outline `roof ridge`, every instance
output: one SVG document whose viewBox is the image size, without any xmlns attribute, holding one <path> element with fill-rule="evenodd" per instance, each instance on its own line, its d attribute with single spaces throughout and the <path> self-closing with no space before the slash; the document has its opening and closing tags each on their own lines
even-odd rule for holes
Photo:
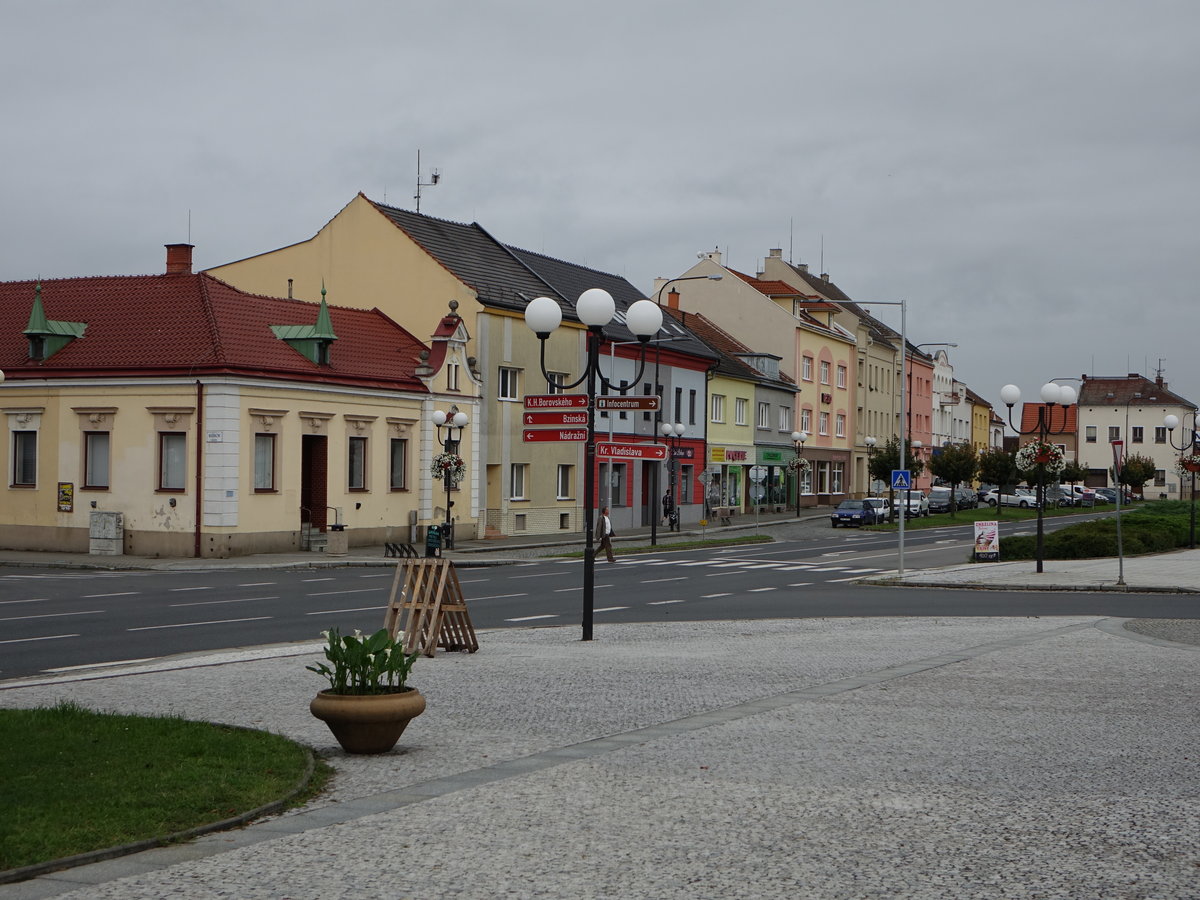
<svg viewBox="0 0 1200 900">
<path fill-rule="evenodd" d="M 214 354 L 218 362 L 227 365 L 228 361 L 213 306 L 208 283 L 211 276 L 207 276 L 203 273 L 199 273 L 197 277 L 200 291 L 201 306 L 210 335 Z"/>
</svg>

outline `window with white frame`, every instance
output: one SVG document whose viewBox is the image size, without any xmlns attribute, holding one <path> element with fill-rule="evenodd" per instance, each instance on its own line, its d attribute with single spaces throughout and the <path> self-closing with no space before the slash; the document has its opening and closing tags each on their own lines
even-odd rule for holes
<svg viewBox="0 0 1200 900">
<path fill-rule="evenodd" d="M 812 434 L 812 411 L 806 408 L 801 410 L 800 417 L 801 423 L 800 430 L 807 434 Z"/>
<path fill-rule="evenodd" d="M 779 431 L 785 433 L 790 434 L 793 429 L 793 409 L 789 406 L 779 406 Z"/>
<path fill-rule="evenodd" d="M 689 401 L 688 424 L 691 425 L 696 425 L 697 392 L 696 390 L 692 389 L 689 394 Z"/>
<path fill-rule="evenodd" d="M 254 437 L 253 478 L 253 488 L 255 492 L 275 492 L 276 435 L 272 433 L 256 433 Z"/>
<path fill-rule="evenodd" d="M 846 437 L 846 416 L 843 414 L 837 414 L 835 422 L 836 429 L 835 433 L 837 437 Z"/>
<path fill-rule="evenodd" d="M 713 394 L 711 397 L 711 422 L 720 423 L 724 422 L 724 407 L 725 395 Z"/>
<path fill-rule="evenodd" d="M 565 386 L 567 379 L 566 373 L 556 372 L 549 372 L 547 382 L 547 393 L 552 395 L 555 394 L 561 394 L 565 392 Z"/>
<path fill-rule="evenodd" d="M 178 432 L 159 432 L 159 464 L 158 491 L 184 491 L 186 482 L 186 435 Z"/>
<path fill-rule="evenodd" d="M 37 481 L 37 446 L 38 432 L 34 430 L 12 431 L 12 460 L 11 485 L 24 487 L 35 486 Z"/>
<path fill-rule="evenodd" d="M 829 413 L 825 411 L 821 411 L 819 414 L 819 429 L 818 433 L 821 435 L 829 435 L 829 430 L 830 418 Z"/>
<path fill-rule="evenodd" d="M 846 388 L 847 384 L 847 366 L 839 364 L 836 369 L 836 386 L 839 388 Z"/>
<path fill-rule="evenodd" d="M 1166 485 L 1166 469 L 1156 469 L 1154 477 L 1154 485 L 1157 487 L 1162 487 Z"/>
<path fill-rule="evenodd" d="M 611 468 L 611 504 L 613 508 L 627 506 L 626 497 L 626 478 L 627 476 L 625 463 L 614 463 Z"/>
<path fill-rule="evenodd" d="M 1085 442 L 1090 443 L 1095 443 L 1097 440 L 1097 427 L 1093 425 L 1085 426 Z"/>
<path fill-rule="evenodd" d="M 348 440 L 348 470 L 347 485 L 349 491 L 365 491 L 367 487 L 366 475 L 367 469 L 367 437 L 351 436 Z"/>
<path fill-rule="evenodd" d="M 813 381 L 813 358 L 810 356 L 804 356 L 802 359 L 802 379 L 806 381 Z"/>
<path fill-rule="evenodd" d="M 844 481 L 844 462 L 833 462 L 831 465 L 831 476 L 830 493 L 843 493 L 844 489 L 843 485 Z"/>
<path fill-rule="evenodd" d="M 735 420 L 734 424 L 739 425 L 746 425 L 746 420 L 747 400 L 744 398 L 735 398 Z"/>
<path fill-rule="evenodd" d="M 1131 438 L 1131 443 L 1143 443 L 1144 433 L 1144 428 L 1141 426 L 1133 426 L 1131 430 L 1132 431 Z"/>
<path fill-rule="evenodd" d="M 694 465 L 681 465 L 680 469 L 679 494 L 678 505 L 687 504 L 691 502 L 692 486 L 694 479 Z"/>
<path fill-rule="evenodd" d="M 1156 426 L 1154 438 L 1155 443 L 1166 443 L 1167 437 L 1167 429 L 1163 426 Z"/>
<path fill-rule="evenodd" d="M 560 464 L 557 467 L 557 499 L 561 500 L 570 499 L 574 496 L 574 465 Z"/>
<path fill-rule="evenodd" d="M 513 500 L 521 500 L 526 499 L 526 476 L 527 464 L 512 464 L 510 467 L 510 486 L 509 497 Z"/>
<path fill-rule="evenodd" d="M 498 376 L 497 398 L 503 400 L 519 400 L 519 369 L 511 367 L 499 367 Z"/>
<path fill-rule="evenodd" d="M 820 383 L 824 385 L 830 385 L 830 363 L 824 360 L 820 362 Z"/>
<path fill-rule="evenodd" d="M 83 488 L 88 489 L 108 489 L 110 485 L 110 448 L 111 444 L 109 432 L 84 432 L 84 479 Z"/>
<path fill-rule="evenodd" d="M 460 369 L 459 363 L 449 363 L 447 366 L 447 389 L 453 391 L 459 391 Z"/>
<path fill-rule="evenodd" d="M 396 491 L 407 490 L 408 444 L 408 439 L 400 438 L 391 438 L 389 449 L 389 482 L 390 490 Z"/>
<path fill-rule="evenodd" d="M 1108 431 L 1108 439 L 1110 443 L 1121 439 L 1119 426 L 1109 426 Z"/>
<path fill-rule="evenodd" d="M 816 474 L 817 479 L 816 486 L 816 490 L 818 494 L 825 494 L 830 493 L 830 463 L 827 461 L 822 461 L 815 464 Z"/>
<path fill-rule="evenodd" d="M 768 402 L 758 402 L 756 414 L 756 427 L 759 429 L 770 429 L 770 406 Z"/>
</svg>

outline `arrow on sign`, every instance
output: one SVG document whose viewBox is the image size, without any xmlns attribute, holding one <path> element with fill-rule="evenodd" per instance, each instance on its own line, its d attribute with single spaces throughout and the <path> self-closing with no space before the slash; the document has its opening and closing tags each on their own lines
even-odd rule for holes
<svg viewBox="0 0 1200 900">
<path fill-rule="evenodd" d="M 667 446 L 652 444 L 622 444 L 601 442 L 596 445 L 596 456 L 605 459 L 634 459 L 667 460 Z"/>
<path fill-rule="evenodd" d="M 522 417 L 524 425 L 570 425 L 587 426 L 587 410 L 583 411 L 555 412 L 525 412 Z"/>
<path fill-rule="evenodd" d="M 587 429 L 524 429 L 523 434 L 523 442 L 544 442 L 573 441 L 582 442 L 587 440 Z"/>
</svg>

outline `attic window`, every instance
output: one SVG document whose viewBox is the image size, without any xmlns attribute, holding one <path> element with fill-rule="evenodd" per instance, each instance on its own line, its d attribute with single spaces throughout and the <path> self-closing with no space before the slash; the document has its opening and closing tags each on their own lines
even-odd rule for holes
<svg viewBox="0 0 1200 900">
<path fill-rule="evenodd" d="M 75 339 L 84 337 L 87 323 L 48 320 L 45 314 L 41 296 L 41 283 L 35 287 L 35 296 L 27 326 L 24 332 L 28 341 L 28 358 L 33 361 L 44 361 Z"/>
<path fill-rule="evenodd" d="M 331 345 L 337 338 L 332 328 L 331 319 L 326 300 L 326 290 L 322 284 L 322 296 L 315 325 L 274 325 L 270 326 L 276 337 L 286 342 L 294 349 L 319 366 L 329 366 L 331 362 Z"/>
</svg>

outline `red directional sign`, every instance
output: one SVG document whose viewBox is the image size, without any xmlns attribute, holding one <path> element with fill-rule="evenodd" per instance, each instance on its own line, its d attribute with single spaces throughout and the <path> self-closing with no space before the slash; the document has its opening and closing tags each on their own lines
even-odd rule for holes
<svg viewBox="0 0 1200 900">
<path fill-rule="evenodd" d="M 524 407 L 528 410 L 555 410 L 587 408 L 588 404 L 588 397 L 584 394 L 551 394 L 547 395 L 527 395 L 524 399 Z"/>
<path fill-rule="evenodd" d="M 660 403 L 659 397 L 655 395 L 638 397 L 634 396 L 601 396 L 596 398 L 596 408 L 601 410 L 648 411 L 655 411 L 659 409 Z"/>
<path fill-rule="evenodd" d="M 596 454 L 598 458 L 607 459 L 632 459 L 667 460 L 667 446 L 654 444 L 621 444 L 605 442 L 599 442 L 596 446 Z"/>
<path fill-rule="evenodd" d="M 562 426 L 566 425 L 587 426 L 587 411 L 582 409 L 577 411 L 553 412 L 525 412 L 522 417 L 523 424 L 527 426 L 534 425 L 551 425 Z"/>
<path fill-rule="evenodd" d="M 523 442 L 547 442 L 570 441 L 582 442 L 587 440 L 587 429 L 523 429 Z"/>
</svg>

